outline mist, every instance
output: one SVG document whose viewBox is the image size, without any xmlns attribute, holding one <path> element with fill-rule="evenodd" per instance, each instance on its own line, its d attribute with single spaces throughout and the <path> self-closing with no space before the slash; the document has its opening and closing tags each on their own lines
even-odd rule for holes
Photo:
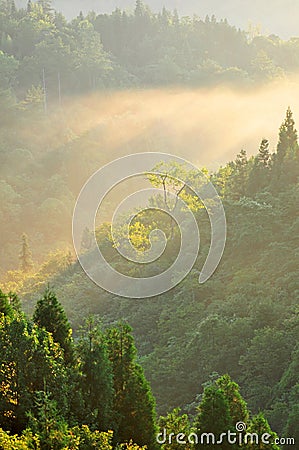
<svg viewBox="0 0 299 450">
<path fill-rule="evenodd" d="M 76 136 L 84 137 L 88 132 L 94 146 L 98 137 L 98 151 L 104 162 L 131 152 L 141 151 L 163 151 L 184 157 L 201 167 L 206 167 L 213 170 L 233 159 L 241 149 L 245 149 L 249 155 L 256 154 L 262 137 L 269 139 L 271 149 L 275 151 L 279 127 L 284 118 L 286 109 L 290 105 L 296 119 L 296 114 L 299 109 L 299 78 L 289 81 L 276 82 L 265 87 L 245 90 L 220 87 L 216 88 L 191 90 L 178 88 L 170 89 L 112 92 L 108 95 L 93 94 L 77 101 L 81 106 L 78 113 L 78 106 L 72 101 L 65 103 L 65 120 Z M 76 115 L 72 115 L 73 110 L 77 111 Z"/>
<path fill-rule="evenodd" d="M 4 216 L 14 223 L 13 227 L 8 228 L 6 219 L 1 226 L 3 247 L 0 265 L 6 270 L 16 268 L 20 234 L 40 236 L 32 241 L 32 250 L 37 261 L 42 262 L 53 248 L 72 248 L 71 224 L 74 205 L 81 189 L 90 176 L 105 164 L 124 155 L 140 152 L 165 152 L 184 158 L 200 168 L 204 167 L 213 172 L 233 159 L 244 148 L 249 156 L 257 154 L 261 140 L 266 137 L 270 142 L 270 150 L 274 152 L 276 148 L 279 128 L 284 118 L 288 105 L 293 110 L 295 122 L 299 112 L 299 77 L 289 81 L 282 81 L 248 89 L 222 87 L 195 89 L 176 88 L 140 90 L 110 91 L 69 98 L 63 97 L 61 106 L 56 104 L 49 105 L 47 116 L 42 110 L 27 113 L 26 118 L 17 123 L 17 142 L 12 131 L 11 136 L 13 151 L 7 152 L 1 168 L 1 176 L 9 185 L 3 185 L 4 193 L 13 186 L 12 195 L 3 206 Z M 110 194 L 102 206 L 100 222 L 110 220 L 115 207 L 123 197 L 140 187 L 140 180 L 123 183 Z"/>
</svg>

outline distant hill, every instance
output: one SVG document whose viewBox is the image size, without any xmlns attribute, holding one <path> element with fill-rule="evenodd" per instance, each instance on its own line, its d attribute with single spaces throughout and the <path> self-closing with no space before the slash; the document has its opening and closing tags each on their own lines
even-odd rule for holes
<svg viewBox="0 0 299 450">
<path fill-rule="evenodd" d="M 164 6 L 169 9 L 173 9 L 177 8 L 181 15 L 190 15 L 197 14 L 203 17 L 214 14 L 219 18 L 227 18 L 229 22 L 243 29 L 247 29 L 249 22 L 255 25 L 260 24 L 264 33 L 276 34 L 284 38 L 288 38 L 294 36 L 299 36 L 299 2 L 292 0 L 257 0 L 150 0 L 145 1 L 154 11 L 160 10 Z M 119 7 L 123 9 L 133 9 L 135 4 L 135 0 L 71 0 L 54 0 L 53 4 L 56 9 L 61 11 L 69 18 L 76 16 L 81 9 L 84 12 L 91 10 L 98 12 L 111 12 L 115 7 Z M 16 5 L 25 5 L 28 0 L 17 0 Z"/>
</svg>

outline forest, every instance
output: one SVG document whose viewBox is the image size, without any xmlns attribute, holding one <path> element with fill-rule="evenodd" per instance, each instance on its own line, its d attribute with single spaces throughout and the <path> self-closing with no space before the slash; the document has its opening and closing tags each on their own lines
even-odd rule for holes
<svg viewBox="0 0 299 450">
<path fill-rule="evenodd" d="M 298 259 L 299 147 L 295 119 L 298 108 L 299 37 L 285 41 L 274 35 L 262 36 L 256 29 L 246 33 L 215 17 L 180 17 L 177 11 L 154 12 L 139 0 L 131 13 L 116 8 L 111 14 L 79 13 L 71 22 L 55 11 L 50 1 L 28 2 L 26 8 L 18 8 L 12 0 L 1 0 L 0 7 L 0 333 L 0 447 L 5 450 L 24 449 L 180 450 L 241 448 L 237 443 L 196 442 L 195 436 L 213 432 L 217 438 L 240 423 L 247 425 L 239 435 L 269 433 L 270 444 L 242 441 L 245 450 L 297 448 L 299 440 L 299 354 Z M 141 151 L 167 151 L 198 163 L 216 188 L 225 208 L 228 235 L 225 251 L 217 271 L 207 283 L 198 285 L 198 274 L 210 247 L 210 231 L 207 213 L 190 192 L 181 190 L 179 194 L 192 210 L 201 231 L 201 250 L 193 270 L 178 286 L 163 295 L 138 301 L 109 294 L 91 282 L 80 266 L 72 245 L 72 213 L 78 193 L 91 174 L 104 164 L 120 156 Z M 180 232 L 162 213 L 139 214 L 130 229 L 130 240 L 137 249 L 147 251 L 150 231 L 158 225 L 168 238 L 167 250 L 159 261 L 145 269 L 149 276 L 173 264 L 180 244 Z M 111 213 L 121 197 L 118 191 L 107 200 L 99 214 L 96 231 L 97 244 L 113 268 L 133 276 L 140 276 L 140 268 L 127 264 L 118 253 L 110 232 Z M 165 432 L 194 437 L 183 446 L 174 439 L 159 443 L 156 438 Z M 82 238 L 82 253 L 92 260 L 95 251 L 90 243 L 90 229 Z M 171 174 L 184 173 L 186 168 L 171 164 L 164 169 L 170 180 Z M 123 187 L 124 194 L 129 194 L 131 187 Z"/>
</svg>

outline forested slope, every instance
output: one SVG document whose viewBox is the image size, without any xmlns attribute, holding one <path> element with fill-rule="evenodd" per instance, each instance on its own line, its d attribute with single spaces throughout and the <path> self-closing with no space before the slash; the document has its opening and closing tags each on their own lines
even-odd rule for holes
<svg viewBox="0 0 299 450">
<path fill-rule="evenodd" d="M 115 298 L 91 283 L 77 263 L 73 264 L 66 256 L 53 256 L 36 274 L 11 273 L 9 277 L 16 280 L 16 284 L 8 283 L 4 288 L 15 287 L 20 291 L 27 312 L 32 309 L 32 300 L 38 297 L 46 284 L 50 281 L 67 312 L 76 331 L 85 315 L 98 314 L 105 325 L 113 324 L 119 319 L 126 319 L 133 328 L 141 361 L 156 397 L 159 412 L 167 412 L 170 408 L 179 406 L 192 415 L 200 387 L 213 372 L 221 375 L 228 373 L 238 382 L 253 412 L 264 411 L 274 429 L 280 434 L 293 429 L 297 414 L 297 388 L 298 378 L 296 374 L 298 351 L 298 185 L 297 178 L 299 162 L 297 136 L 291 111 L 287 110 L 287 116 L 280 129 L 277 152 L 270 154 L 268 141 L 263 138 L 258 155 L 249 159 L 243 150 L 235 160 L 212 175 L 212 179 L 222 195 L 228 220 L 228 236 L 225 254 L 216 274 L 203 286 L 198 286 L 196 269 L 179 286 L 161 297 L 147 300 L 127 300 Z M 110 243 L 104 224 L 98 231 L 99 242 L 111 263 L 120 269 L 123 264 Z M 195 269 L 201 265 L 209 243 L 208 230 L 202 236 L 203 249 Z M 200 208 L 196 216 L 203 230 L 207 229 L 207 218 Z M 168 253 L 169 265 L 176 247 L 175 242 Z M 146 241 L 146 219 L 140 219 L 145 226 L 144 237 Z M 167 231 L 168 224 L 162 222 L 162 229 Z M 50 274 L 61 267 L 56 276 Z"/>
<path fill-rule="evenodd" d="M 299 39 L 284 41 L 277 37 L 249 36 L 222 20 L 179 17 L 175 12 L 154 13 L 138 1 L 131 13 L 116 11 L 111 14 L 80 14 L 71 22 L 50 8 L 49 2 L 30 3 L 25 10 L 17 10 L 11 0 L 0 2 L 0 102 L 2 114 L 0 126 L 0 232 L 1 284 L 0 307 L 1 395 L 0 400 L 1 426 L 3 430 L 26 435 L 16 438 L 24 448 L 38 448 L 37 439 L 47 448 L 87 448 L 97 445 L 106 450 L 131 438 L 138 444 L 155 448 L 154 439 L 157 424 L 152 390 L 156 399 L 158 414 L 170 414 L 159 422 L 211 431 L 214 424 L 218 431 L 234 427 L 237 420 L 245 420 L 251 429 L 270 430 L 260 410 L 278 435 L 298 438 L 298 344 L 299 338 L 298 297 L 299 165 L 298 138 L 293 115 L 290 108 L 278 132 L 278 142 L 266 139 L 278 126 L 275 119 L 291 100 L 296 104 L 296 75 L 299 65 Z M 76 259 L 71 244 L 71 219 L 76 198 L 86 179 L 102 165 L 120 156 L 140 151 L 170 151 L 198 162 L 220 159 L 207 173 L 222 198 L 228 221 L 227 245 L 221 263 L 213 277 L 204 285 L 198 285 L 198 274 L 207 253 L 210 241 L 208 217 L 202 208 L 194 209 L 201 232 L 201 251 L 193 270 L 181 284 L 161 297 L 141 300 L 121 299 L 101 290 L 89 280 Z M 96 233 L 99 244 L 112 265 L 125 272 L 126 267 L 111 241 L 108 220 L 115 201 L 111 198 Z M 160 216 L 155 219 L 171 240 L 164 258 L 152 270 L 157 270 L 172 263 L 179 244 L 179 232 Z M 143 249 L 147 249 L 150 220 L 141 214 L 132 230 L 132 240 Z M 215 400 L 224 419 L 220 424 L 210 411 Z M 253 156 L 242 149 L 245 137 L 256 150 Z M 248 406 L 244 405 L 238 390 L 224 374 L 229 374 L 238 384 Z M 95 257 L 87 239 L 83 242 L 87 257 Z M 119 370 L 129 387 L 120 398 L 116 395 L 124 385 Z M 233 412 L 231 397 L 237 398 L 238 416 Z M 46 323 L 54 308 L 55 314 L 52 329 Z M 170 411 L 180 406 L 189 418 Z M 12 438 L 0 430 L 0 440 L 9 442 Z M 130 330 L 124 322 L 132 327 L 138 353 L 137 357 Z M 126 372 L 121 372 L 122 356 L 127 358 Z M 97 382 L 102 383 L 99 391 L 91 391 Z M 136 419 L 140 413 L 143 420 L 138 429 Z M 125 339 L 127 353 L 119 350 Z M 63 305 L 71 325 L 67 321 L 59 302 Z M 59 328 L 55 329 L 55 315 L 59 318 Z M 96 315 L 84 325 L 84 318 Z M 15 292 L 23 303 L 21 310 Z M 280 90 L 281 79 L 287 88 Z M 257 131 L 260 146 L 255 144 Z M 130 267 L 132 275 L 138 270 Z"/>
</svg>

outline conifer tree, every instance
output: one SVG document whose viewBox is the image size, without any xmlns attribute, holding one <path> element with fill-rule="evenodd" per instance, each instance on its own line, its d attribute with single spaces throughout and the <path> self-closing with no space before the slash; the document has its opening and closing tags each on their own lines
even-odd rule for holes
<svg viewBox="0 0 299 450">
<path fill-rule="evenodd" d="M 298 147 L 298 138 L 297 131 L 295 128 L 295 123 L 293 118 L 293 114 L 289 106 L 286 114 L 286 118 L 282 124 L 279 131 L 279 141 L 277 147 L 277 159 L 280 164 L 283 161 L 286 155 L 295 151 Z"/>
<path fill-rule="evenodd" d="M 274 191 L 282 190 L 283 186 L 292 182 L 296 182 L 298 178 L 299 160 L 299 155 L 298 136 L 293 117 L 293 114 L 289 106 L 287 110 L 286 117 L 279 130 L 279 139 L 277 147 L 277 151 L 275 155 L 273 155 L 273 174 L 271 186 Z"/>
<path fill-rule="evenodd" d="M 84 414 L 82 414 L 82 422 L 98 430 L 103 431 L 111 428 L 113 424 L 112 403 L 113 405 L 113 377 L 111 364 L 107 352 L 107 347 L 102 332 L 92 318 L 88 318 L 85 326 L 81 331 L 81 337 L 77 349 L 80 362 L 80 370 L 82 374 L 81 381 L 81 386 L 84 402 Z"/>
<path fill-rule="evenodd" d="M 19 255 L 20 263 L 20 267 L 23 272 L 29 272 L 33 267 L 32 255 L 29 244 L 28 236 L 24 233 L 23 232 L 22 238 L 21 251 Z"/>
<path fill-rule="evenodd" d="M 245 442 L 246 447 L 249 450 L 280 450 L 279 446 L 275 444 L 275 439 L 278 436 L 271 429 L 268 422 L 262 413 L 260 413 L 253 418 L 249 427 L 247 430 L 247 433 L 249 437 L 248 442 Z M 263 443 L 261 437 L 266 434 L 268 435 L 268 440 L 267 438 L 268 443 Z M 252 439 L 250 435 L 255 435 Z"/>
<path fill-rule="evenodd" d="M 297 398 L 295 402 L 291 405 L 291 409 L 289 413 L 288 419 L 283 434 L 286 436 L 291 437 L 296 440 L 295 441 L 297 444 L 299 441 L 299 429 L 298 425 L 299 421 L 299 408 L 298 399 L 298 395 L 297 393 Z M 294 448 L 294 447 L 290 445 L 291 446 L 286 446 L 286 448 Z M 295 394 L 294 397 L 296 398 Z"/>
<path fill-rule="evenodd" d="M 245 150 L 241 150 L 241 151 L 237 156 L 234 162 L 230 163 L 232 174 L 231 172 L 229 183 L 229 195 L 233 198 L 237 200 L 245 196 L 247 192 L 248 178 L 248 163 L 247 154 Z"/>
<path fill-rule="evenodd" d="M 195 421 L 195 426 L 197 431 L 197 435 L 201 437 L 201 441 L 194 447 L 197 449 L 208 449 L 217 450 L 220 445 L 216 443 L 222 433 L 226 433 L 234 428 L 230 411 L 229 403 L 222 389 L 215 385 L 212 385 L 205 388 L 202 401 L 200 404 L 198 415 Z M 224 440 L 221 445 L 222 450 L 226 450 L 234 448 L 231 444 Z"/>
<path fill-rule="evenodd" d="M 176 437 L 179 433 L 183 433 L 186 436 L 191 436 L 192 430 L 187 414 L 181 414 L 180 408 L 176 408 L 164 417 L 163 416 L 159 418 L 160 435 L 158 436 L 161 442 L 164 440 L 164 436 L 165 430 L 168 437 L 172 432 Z M 176 442 L 175 440 L 170 443 L 166 441 L 163 446 L 163 450 L 182 450 L 182 444 Z M 190 450 L 191 446 L 188 445 L 184 446 L 185 450 Z"/>
<path fill-rule="evenodd" d="M 239 392 L 239 388 L 238 384 L 231 380 L 230 375 L 224 375 L 216 381 L 216 385 L 222 390 L 229 405 L 230 415 L 232 419 L 233 425 L 240 422 L 248 423 L 249 418 L 249 414 L 246 403 Z"/>
<path fill-rule="evenodd" d="M 54 341 L 60 344 L 61 347 L 64 351 L 64 355 L 66 362 L 72 362 L 73 356 L 73 350 L 72 331 L 66 315 L 61 305 L 52 291 L 48 288 L 42 298 L 37 303 L 33 317 L 34 323 L 38 325 L 40 328 L 44 328 L 53 335 Z"/>
<path fill-rule="evenodd" d="M 119 327 L 108 330 L 106 336 L 109 357 L 112 364 L 115 396 L 114 397 L 114 410 L 116 417 L 116 429 L 115 436 L 117 442 L 125 442 L 131 440 L 139 445 L 147 445 L 149 450 L 155 448 L 155 402 L 149 385 L 144 376 L 143 370 L 140 365 L 136 363 L 136 350 L 130 327 L 124 324 L 119 324 Z"/>
<path fill-rule="evenodd" d="M 3 293 L 1 289 L 0 290 L 0 313 L 4 314 L 4 316 L 11 316 L 13 312 L 12 308 L 9 301 L 8 296 Z"/>
<path fill-rule="evenodd" d="M 250 195 L 254 195 L 262 190 L 269 185 L 270 181 L 271 157 L 269 150 L 269 141 L 266 139 L 262 139 L 259 149 L 258 155 L 254 159 L 253 166 L 249 174 L 248 185 L 248 192 Z"/>
</svg>

